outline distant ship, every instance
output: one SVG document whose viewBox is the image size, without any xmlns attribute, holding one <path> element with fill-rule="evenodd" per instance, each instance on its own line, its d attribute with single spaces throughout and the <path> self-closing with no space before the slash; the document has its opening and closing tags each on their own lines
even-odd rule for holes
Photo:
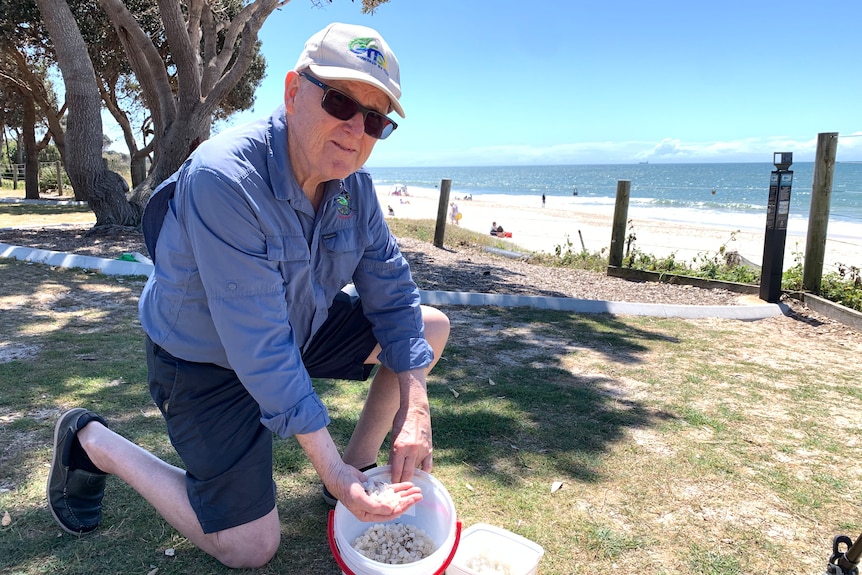
<svg viewBox="0 0 862 575">
<path fill-rule="evenodd" d="M 642 161 L 644 162 L 639 162 L 639 165 L 645 165 L 649 163 L 648 161 Z"/>
</svg>

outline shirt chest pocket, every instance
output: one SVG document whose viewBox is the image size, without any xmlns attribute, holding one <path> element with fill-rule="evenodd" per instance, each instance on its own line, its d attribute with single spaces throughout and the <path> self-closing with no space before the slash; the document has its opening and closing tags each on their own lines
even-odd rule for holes
<svg viewBox="0 0 862 575">
<path fill-rule="evenodd" d="M 266 236 L 266 245 L 267 259 L 271 261 L 282 262 L 309 262 L 310 258 L 310 253 L 304 237 L 300 235 L 292 236 Z"/>
<path fill-rule="evenodd" d="M 337 254 L 348 252 L 363 251 L 367 242 L 367 237 L 357 227 L 350 227 L 334 230 L 326 231 L 321 234 L 321 242 L 324 248 L 329 252 Z"/>
</svg>

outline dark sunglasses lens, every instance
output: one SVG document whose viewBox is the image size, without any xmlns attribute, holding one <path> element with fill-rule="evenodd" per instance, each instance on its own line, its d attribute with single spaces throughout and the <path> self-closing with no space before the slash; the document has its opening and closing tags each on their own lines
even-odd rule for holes
<svg viewBox="0 0 862 575">
<path fill-rule="evenodd" d="M 380 139 L 384 138 L 390 134 L 392 130 L 392 123 L 387 117 L 375 112 L 368 112 L 365 117 L 364 126 L 365 132 L 369 135 L 375 138 Z"/>
<path fill-rule="evenodd" d="M 322 106 L 326 112 L 340 120 L 345 121 L 349 120 L 359 111 L 359 104 L 344 94 L 335 90 L 329 89 L 324 95 L 322 102 Z"/>
<path fill-rule="evenodd" d="M 345 94 L 331 88 L 325 91 L 321 104 L 325 112 L 342 121 L 349 121 L 360 109 L 360 104 Z M 377 139 L 384 139 L 390 135 L 397 125 L 387 117 L 374 111 L 366 111 L 364 117 L 364 129 L 365 133 Z"/>
</svg>

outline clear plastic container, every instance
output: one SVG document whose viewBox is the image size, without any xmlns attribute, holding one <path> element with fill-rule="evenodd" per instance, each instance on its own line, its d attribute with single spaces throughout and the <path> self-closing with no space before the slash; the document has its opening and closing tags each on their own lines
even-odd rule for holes
<svg viewBox="0 0 862 575">
<path fill-rule="evenodd" d="M 464 530 L 455 556 L 445 575 L 474 575 L 499 574 L 514 575 L 537 575 L 538 565 L 544 554 L 544 549 L 537 543 L 502 528 L 480 522 Z M 477 571 L 469 567 L 483 564 L 485 569 Z"/>
</svg>

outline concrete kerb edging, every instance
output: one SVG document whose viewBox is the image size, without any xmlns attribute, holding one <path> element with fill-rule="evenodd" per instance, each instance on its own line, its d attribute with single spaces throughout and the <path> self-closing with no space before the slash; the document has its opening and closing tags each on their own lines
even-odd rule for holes
<svg viewBox="0 0 862 575">
<path fill-rule="evenodd" d="M 718 306 L 676 305 L 637 303 L 579 299 L 560 297 L 530 296 L 437 291 L 423 291 L 421 293 L 422 302 L 431 305 L 457 305 L 513 307 L 527 307 L 589 314 L 604 313 L 612 315 L 634 315 L 655 317 L 696 319 L 701 318 L 721 318 L 743 320 L 754 320 L 783 315 L 787 307 L 782 304 L 773 304 Z"/>
<path fill-rule="evenodd" d="M 66 268 L 77 268 L 96 271 L 106 275 L 129 276 L 149 276 L 154 268 L 152 264 L 145 261 L 129 261 L 108 259 L 90 256 L 86 256 L 54 251 L 23 247 L 0 243 L 0 257 L 8 258 Z"/>
<path fill-rule="evenodd" d="M 787 307 L 780 304 L 717 306 L 676 305 L 618 302 L 555 297 L 420 290 L 422 303 L 430 305 L 446 305 L 524 307 L 589 314 L 606 313 L 612 315 L 632 315 L 656 317 L 697 319 L 702 318 L 723 318 L 749 321 L 782 315 Z M 115 260 L 17 246 L 0 243 L 0 257 L 60 267 L 93 270 L 106 275 L 127 276 L 148 276 L 154 269 L 152 263 Z"/>
<path fill-rule="evenodd" d="M 43 205 L 62 205 L 67 206 L 71 205 L 78 206 L 85 206 L 89 203 L 85 201 L 67 200 L 42 200 L 11 198 L 0 198 L 0 203 L 24 204 Z"/>
</svg>

